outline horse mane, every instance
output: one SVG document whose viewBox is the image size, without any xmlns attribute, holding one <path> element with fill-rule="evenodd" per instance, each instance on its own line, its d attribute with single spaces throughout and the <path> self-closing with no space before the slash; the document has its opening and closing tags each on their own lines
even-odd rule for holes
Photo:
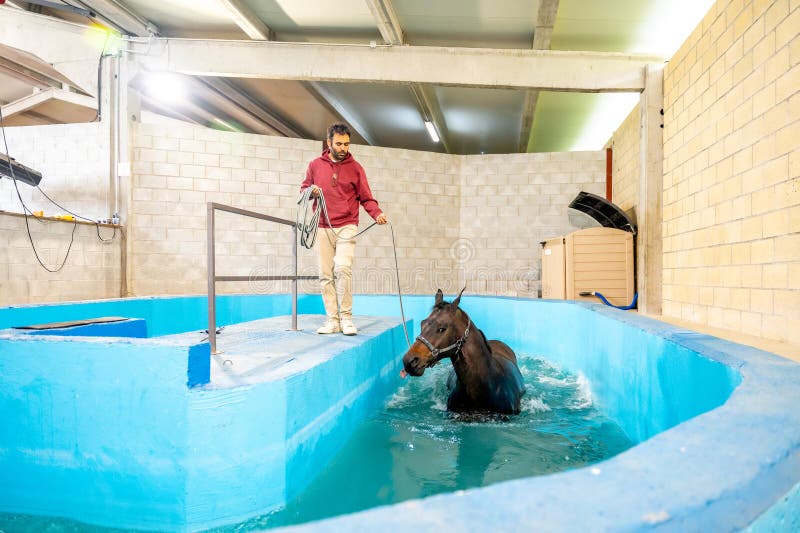
<svg viewBox="0 0 800 533">
<path fill-rule="evenodd" d="M 486 348 L 489 353 L 492 353 L 492 350 L 485 335 L 482 330 L 476 328 L 477 330 L 480 334 L 484 344 Z"/>
<path fill-rule="evenodd" d="M 481 339 L 486 349 L 489 353 L 493 353 L 485 335 L 482 330 L 481 330 L 475 326 L 475 330 L 480 333 Z M 447 306 L 452 306 L 452 302 L 443 301 L 434 305 L 434 310 L 439 310 L 443 309 Z M 461 310 L 471 323 L 471 318 L 462 308 Z M 457 310 L 461 308 L 456 307 Z"/>
</svg>

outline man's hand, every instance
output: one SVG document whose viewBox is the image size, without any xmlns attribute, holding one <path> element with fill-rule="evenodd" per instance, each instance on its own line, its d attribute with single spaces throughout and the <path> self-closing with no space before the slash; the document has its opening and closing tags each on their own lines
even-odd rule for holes
<svg viewBox="0 0 800 533">
<path fill-rule="evenodd" d="M 310 186 L 311 190 L 311 197 L 315 198 L 319 197 L 319 191 L 320 191 L 319 187 L 315 185 L 312 185 Z"/>
<path fill-rule="evenodd" d="M 388 223 L 388 220 L 384 213 L 382 213 L 375 219 L 378 224 L 381 225 Z"/>
</svg>

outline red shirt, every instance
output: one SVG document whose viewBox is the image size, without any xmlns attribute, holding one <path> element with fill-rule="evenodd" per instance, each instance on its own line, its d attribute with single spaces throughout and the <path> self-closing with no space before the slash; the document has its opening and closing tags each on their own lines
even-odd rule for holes
<svg viewBox="0 0 800 533">
<path fill-rule="evenodd" d="M 336 163 L 329 158 L 329 149 L 325 149 L 321 156 L 311 161 L 306 172 L 306 176 L 301 185 L 301 192 L 313 184 L 322 189 L 331 225 L 329 226 L 323 214 L 320 218 L 319 226 L 336 228 L 351 224 L 357 225 L 359 220 L 359 205 L 362 205 L 372 218 L 376 219 L 382 212 L 372 194 L 363 167 L 348 153 L 342 161 Z"/>
</svg>

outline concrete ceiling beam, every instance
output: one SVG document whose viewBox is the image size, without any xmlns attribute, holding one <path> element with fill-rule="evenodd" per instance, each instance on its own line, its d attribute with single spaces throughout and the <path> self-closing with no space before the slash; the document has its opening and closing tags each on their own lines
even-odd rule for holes
<svg viewBox="0 0 800 533">
<path fill-rule="evenodd" d="M 209 104 L 235 121 L 255 133 L 267 135 L 283 135 L 282 132 L 274 128 L 268 123 L 260 117 L 244 109 L 240 106 L 230 97 L 231 91 L 229 90 L 219 91 L 207 84 L 203 78 L 197 78 L 191 77 L 190 82 L 194 89 L 193 92 L 204 108 Z"/>
<path fill-rule="evenodd" d="M 441 108 L 433 90 L 420 84 L 412 84 L 410 88 L 415 99 L 423 121 L 432 123 L 435 130 L 447 153 L 452 153 L 448 136 L 449 134 Z M 367 4 L 375 20 L 379 30 L 385 42 L 392 45 L 405 45 L 405 35 L 393 4 L 391 0 L 367 0 Z"/>
<path fill-rule="evenodd" d="M 321 104 L 326 107 L 334 113 L 339 115 L 353 129 L 361 135 L 361 136 L 369 145 L 376 146 L 377 144 L 373 135 L 364 125 L 339 98 L 320 83 L 313 82 L 309 82 L 304 85 L 309 88 L 311 93 L 317 100 Z"/>
<path fill-rule="evenodd" d="M 260 129 L 254 129 L 255 132 L 273 135 L 279 135 L 287 137 L 302 138 L 307 137 L 306 133 L 301 131 L 271 110 L 257 103 L 248 95 L 230 81 L 222 78 L 200 78 L 196 80 L 206 88 L 199 93 L 203 95 L 209 92 L 214 92 L 216 96 L 225 98 L 242 112 L 256 118 L 261 124 Z M 229 111 L 220 109 L 234 117 L 235 111 L 232 106 Z M 264 131 L 264 126 L 268 127 L 270 131 Z"/>
<path fill-rule="evenodd" d="M 220 4 L 224 6 L 240 29 L 246 33 L 250 39 L 267 41 L 274 40 L 274 33 L 252 10 L 249 6 L 240 0 L 217 0 Z"/>
<path fill-rule="evenodd" d="M 532 49 L 537 50 L 549 50 L 551 45 L 551 41 L 553 29 L 558 9 L 559 0 L 540 0 L 536 24 L 532 41 Z M 518 152 L 527 152 L 530 141 L 532 127 L 539 95 L 539 90 L 527 90 L 523 107 L 523 114 L 518 147 Z"/>
<path fill-rule="evenodd" d="M 591 92 L 641 92 L 644 87 L 643 67 L 648 64 L 664 62 L 662 57 L 631 54 L 592 52 L 461 48 L 300 43 L 265 41 L 245 41 L 154 38 L 152 43 L 129 43 L 137 50 L 136 59 L 150 70 L 173 71 L 192 75 L 362 83 L 419 83 L 451 86 Z M 343 55 L 348 57 L 347 63 L 337 60 Z"/>
<path fill-rule="evenodd" d="M 81 5 L 93 12 L 101 19 L 120 31 L 127 34 L 142 37 L 146 37 L 152 35 L 157 35 L 159 31 L 158 27 L 143 17 L 137 14 L 121 3 L 115 0 L 75 0 Z"/>
<path fill-rule="evenodd" d="M 394 6 L 391 0 L 365 0 L 375 20 L 379 30 L 385 42 L 389 44 L 400 45 L 405 44 L 405 36 Z"/>
<path fill-rule="evenodd" d="M 301 132 L 272 111 L 254 102 L 230 82 L 217 78 L 207 77 L 204 82 L 229 98 L 245 110 L 262 119 L 279 134 L 287 137 L 308 138 L 307 132 Z M 275 40 L 275 33 L 248 6 L 239 0 L 217 0 L 227 9 L 238 26 L 253 40 L 270 41 Z M 315 83 L 308 83 L 306 88 L 316 100 L 329 109 L 338 114 L 366 139 L 370 138 L 361 125 L 341 103 L 320 85 Z"/>
<path fill-rule="evenodd" d="M 78 24 L 59 20 L 51 17 L 11 8 L 0 6 L 0 45 L 5 45 L 34 55 L 50 65 L 53 69 L 73 82 L 71 85 L 87 93 L 86 88 L 94 88 L 96 83 L 98 58 L 101 51 L 98 43 L 102 44 L 107 34 L 103 29 L 85 24 Z M 5 58 L 11 58 L 6 51 L 2 51 Z"/>
</svg>

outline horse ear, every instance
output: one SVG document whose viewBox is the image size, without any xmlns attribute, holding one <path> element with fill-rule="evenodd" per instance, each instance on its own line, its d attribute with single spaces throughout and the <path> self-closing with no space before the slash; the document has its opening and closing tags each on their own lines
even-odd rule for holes
<svg viewBox="0 0 800 533">
<path fill-rule="evenodd" d="M 443 294 L 441 289 L 438 289 L 436 294 L 435 297 L 435 305 L 440 305 L 443 300 Z"/>
<path fill-rule="evenodd" d="M 460 302 L 461 297 L 463 293 L 466 288 L 466 285 L 460 292 L 458 296 L 452 303 L 454 309 L 457 308 Z"/>
</svg>

